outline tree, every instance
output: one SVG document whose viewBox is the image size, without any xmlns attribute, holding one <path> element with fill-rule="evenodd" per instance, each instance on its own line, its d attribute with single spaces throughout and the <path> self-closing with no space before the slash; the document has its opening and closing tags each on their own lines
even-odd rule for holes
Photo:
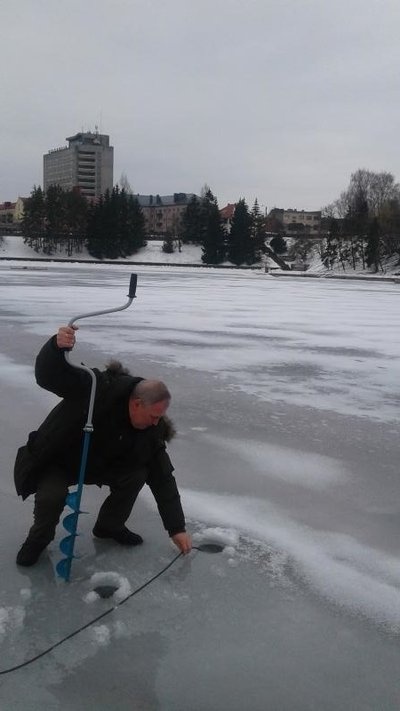
<svg viewBox="0 0 400 711">
<path fill-rule="evenodd" d="M 261 214 L 257 198 L 256 197 L 251 213 L 252 222 L 251 231 L 251 236 L 255 246 L 255 255 L 257 260 L 261 259 L 261 254 L 265 251 L 266 229 L 265 219 Z"/>
<path fill-rule="evenodd" d="M 33 186 L 30 197 L 25 201 L 24 208 L 24 212 L 22 220 L 22 230 L 24 237 L 24 242 L 37 251 L 41 251 L 43 239 L 45 215 L 46 215 L 44 195 L 41 187 Z"/>
<path fill-rule="evenodd" d="M 333 249 L 334 242 L 336 242 L 338 258 L 344 268 L 349 261 L 354 269 L 361 260 L 364 268 L 366 263 L 377 270 L 384 253 L 387 258 L 393 254 L 400 254 L 399 238 L 400 234 L 400 186 L 396 183 L 393 174 L 386 172 L 375 173 L 365 169 L 359 169 L 351 175 L 349 186 L 335 202 L 325 208 L 325 212 L 331 217 L 340 219 L 341 229 L 336 237 L 330 236 L 330 249 Z"/>
<path fill-rule="evenodd" d="M 366 254 L 367 264 L 369 267 L 373 266 L 376 273 L 380 265 L 380 230 L 378 218 L 374 217 L 369 227 L 368 234 L 368 238 L 366 250 Z"/>
<path fill-rule="evenodd" d="M 68 256 L 71 256 L 74 251 L 81 251 L 83 245 L 86 237 L 87 227 L 88 211 L 89 207 L 86 198 L 80 192 L 79 187 L 66 193 L 65 198 L 65 209 L 66 215 L 67 233 L 65 241 L 65 245 Z"/>
<path fill-rule="evenodd" d="M 193 195 L 189 201 L 187 206 L 183 213 L 182 218 L 181 234 L 182 242 L 187 243 L 199 244 L 202 242 L 204 234 L 204 226 L 202 208 L 201 202 L 196 195 Z"/>
<path fill-rule="evenodd" d="M 270 241 L 270 246 L 276 254 L 281 255 L 279 254 L 284 254 L 287 250 L 287 244 L 284 238 L 280 235 L 275 235 Z"/>
<path fill-rule="evenodd" d="M 145 237 L 145 223 L 144 216 L 138 201 L 133 195 L 129 195 L 117 186 L 111 192 L 107 191 L 100 199 L 99 203 L 91 208 L 88 221 L 88 228 L 87 247 L 90 254 L 98 259 L 115 259 L 120 257 L 125 258 L 133 254 L 146 244 Z"/>
<path fill-rule="evenodd" d="M 173 237 L 171 233 L 167 231 L 166 236 L 165 234 L 165 239 L 162 246 L 162 251 L 169 254 L 174 252 L 175 250 Z"/>
<path fill-rule="evenodd" d="M 225 255 L 225 232 L 222 223 L 217 201 L 209 187 L 202 195 L 201 202 L 201 219 L 200 223 L 201 227 L 202 242 L 202 262 L 209 264 L 218 264 L 224 261 Z"/>
<path fill-rule="evenodd" d="M 231 262 L 237 265 L 244 264 L 253 264 L 256 260 L 256 253 L 254 240 L 252 238 L 252 217 L 249 212 L 248 207 L 244 199 L 241 198 L 236 205 L 235 211 L 233 215 L 230 232 L 228 238 L 228 243 L 227 256 Z"/>
<path fill-rule="evenodd" d="M 120 189 L 125 191 L 125 193 L 129 194 L 133 194 L 133 190 L 132 189 L 126 173 L 122 172 L 121 175 L 119 182 L 119 187 Z"/>
</svg>

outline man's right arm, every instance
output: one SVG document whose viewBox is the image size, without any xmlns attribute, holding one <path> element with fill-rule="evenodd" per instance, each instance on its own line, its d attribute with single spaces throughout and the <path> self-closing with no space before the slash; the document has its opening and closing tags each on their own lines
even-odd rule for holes
<svg viewBox="0 0 400 711">
<path fill-rule="evenodd" d="M 37 383 L 43 388 L 52 392 L 62 398 L 80 396 L 90 387 L 90 375 L 83 371 L 73 367 L 65 360 L 64 351 L 73 347 L 75 340 L 73 327 L 64 326 L 60 328 L 57 334 L 47 341 L 38 354 L 35 365 L 35 375 Z"/>
</svg>

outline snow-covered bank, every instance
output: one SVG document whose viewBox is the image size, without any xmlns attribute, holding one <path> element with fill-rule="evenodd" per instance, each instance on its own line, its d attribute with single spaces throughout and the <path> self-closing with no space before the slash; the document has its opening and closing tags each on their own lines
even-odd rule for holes
<svg viewBox="0 0 400 711">
<path fill-rule="evenodd" d="M 101 260 L 93 258 L 85 248 L 70 255 L 60 251 L 48 256 L 37 252 L 26 244 L 21 236 L 5 236 L 0 238 L 0 260 L 35 261 L 42 263 L 47 261 L 109 264 L 130 264 L 154 266 L 198 267 L 229 269 L 259 270 L 264 273 L 265 267 L 264 261 L 251 266 L 245 265 L 238 267 L 227 260 L 219 265 L 207 265 L 202 262 L 202 251 L 199 245 L 187 244 L 181 246 L 181 252 L 177 247 L 171 255 L 162 251 L 163 240 L 149 241 L 146 246 L 130 257 L 125 260 Z M 298 271 L 293 269 L 286 271 L 277 268 L 272 259 L 267 260 L 268 273 L 277 277 L 326 278 L 326 279 L 388 281 L 400 283 L 400 268 L 397 260 L 393 259 L 385 264 L 385 272 L 373 273 L 367 270 L 353 269 L 343 272 L 342 267 L 329 270 L 322 264 L 319 254 L 316 250 L 312 257 L 309 267 L 306 271 Z"/>
<path fill-rule="evenodd" d="M 197 245 L 183 245 L 180 253 L 177 248 L 173 253 L 169 254 L 162 251 L 163 241 L 149 241 L 146 247 L 140 250 L 126 261 L 132 261 L 171 264 L 202 264 L 201 257 L 201 247 Z M 96 260 L 89 254 L 86 248 L 82 248 L 82 250 L 73 254 L 72 257 L 63 252 L 57 252 L 49 257 L 37 252 L 32 248 L 25 244 L 22 236 L 5 236 L 0 239 L 0 258 L 17 259 L 55 259 L 81 261 L 90 260 L 94 262 L 103 260 Z"/>
</svg>

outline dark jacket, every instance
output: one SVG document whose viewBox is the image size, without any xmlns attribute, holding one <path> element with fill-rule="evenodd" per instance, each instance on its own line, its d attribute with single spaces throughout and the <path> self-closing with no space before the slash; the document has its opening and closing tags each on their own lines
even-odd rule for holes
<svg viewBox="0 0 400 711">
<path fill-rule="evenodd" d="M 171 462 L 166 451 L 166 443 L 173 435 L 173 428 L 167 417 L 161 418 L 157 426 L 152 426 L 144 430 L 134 429 L 130 423 L 128 405 L 132 389 L 141 379 L 130 375 L 120 364 L 114 363 L 103 372 L 93 368 L 96 378 L 96 395 L 93 414 L 93 432 L 91 436 L 85 479 L 85 483 L 110 484 L 115 476 L 145 470 L 146 480 L 154 496 L 165 528 L 172 535 L 185 530 L 185 522 Z M 38 384 L 62 398 L 61 402 L 51 411 L 37 431 L 31 432 L 27 444 L 18 450 L 14 470 L 14 476 L 17 493 L 24 499 L 36 491 L 38 480 L 43 469 L 56 462 L 66 471 L 70 483 L 77 483 L 82 448 L 83 428 L 87 419 L 91 382 L 90 374 L 69 365 L 65 359 L 63 350 L 58 348 L 54 336 L 42 348 L 36 360 L 35 373 Z"/>
</svg>

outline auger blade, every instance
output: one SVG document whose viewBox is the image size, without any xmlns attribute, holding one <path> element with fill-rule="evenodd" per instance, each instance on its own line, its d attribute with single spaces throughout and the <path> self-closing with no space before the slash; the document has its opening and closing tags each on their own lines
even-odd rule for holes
<svg viewBox="0 0 400 711">
<path fill-rule="evenodd" d="M 74 511 L 77 511 L 79 508 L 78 492 L 76 490 L 75 492 L 71 492 L 67 494 L 65 503 L 68 506 Z"/>
<path fill-rule="evenodd" d="M 68 514 L 63 520 L 63 525 L 64 527 L 69 533 L 74 534 L 76 531 L 79 513 L 80 512 L 73 512 L 75 513 Z"/>
<path fill-rule="evenodd" d="M 56 567 L 56 571 L 59 576 L 60 577 L 67 581 L 69 580 L 72 558 L 64 558 L 66 559 L 62 559 L 57 563 Z"/>
<path fill-rule="evenodd" d="M 62 553 L 63 553 L 67 556 L 72 558 L 73 556 L 74 558 L 73 553 L 75 538 L 76 538 L 78 534 L 73 534 L 64 538 L 60 541 L 59 547 Z"/>
</svg>

